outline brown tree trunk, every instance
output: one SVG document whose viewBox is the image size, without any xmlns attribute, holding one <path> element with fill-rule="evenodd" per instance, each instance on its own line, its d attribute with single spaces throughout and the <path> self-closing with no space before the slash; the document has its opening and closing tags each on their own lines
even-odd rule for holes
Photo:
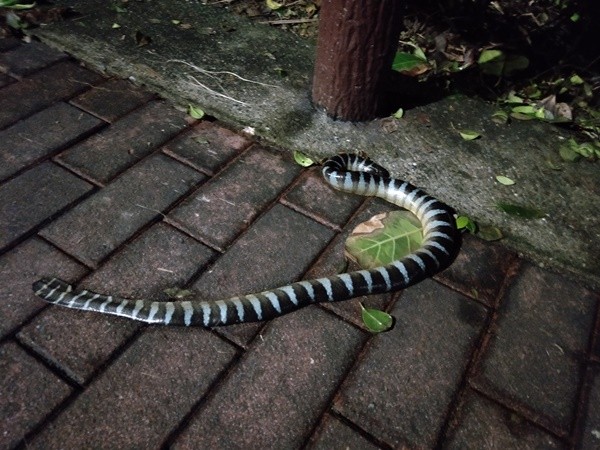
<svg viewBox="0 0 600 450">
<path fill-rule="evenodd" d="M 321 5 L 319 31 L 312 95 L 313 103 L 318 107 L 322 107 L 330 117 L 350 121 L 362 121 L 374 119 L 381 113 L 385 98 L 383 88 L 391 70 L 391 66 L 397 46 L 401 25 L 400 0 L 323 0 Z"/>
</svg>

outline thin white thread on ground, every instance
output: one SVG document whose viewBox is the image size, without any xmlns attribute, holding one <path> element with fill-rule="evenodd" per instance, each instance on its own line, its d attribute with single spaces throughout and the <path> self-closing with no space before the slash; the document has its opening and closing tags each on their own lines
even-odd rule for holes
<svg viewBox="0 0 600 450">
<path fill-rule="evenodd" d="M 167 63 L 178 63 L 183 64 L 191 68 L 197 72 L 213 79 L 217 85 L 221 92 L 214 90 L 193 76 L 188 74 L 188 78 L 196 85 L 207 91 L 208 93 L 245 106 L 249 106 L 250 105 L 227 94 L 219 79 L 218 75 L 227 75 L 232 76 L 244 82 L 258 85 L 266 87 L 272 87 L 277 88 L 278 86 L 248 79 L 230 71 L 213 71 L 204 69 L 192 63 L 182 60 L 167 60 Z"/>
<path fill-rule="evenodd" d="M 277 88 L 280 86 L 260 82 L 248 79 L 241 76 L 233 72 L 227 71 L 212 71 L 201 68 L 189 62 L 182 60 L 167 60 L 167 62 L 171 62 L 180 63 L 187 65 L 197 71 L 204 74 L 211 76 L 224 74 L 227 75 L 231 75 L 241 80 L 242 81 L 267 87 L 273 87 Z"/>
<path fill-rule="evenodd" d="M 201 87 L 207 91 L 211 94 L 216 96 L 221 97 L 234 102 L 245 106 L 249 106 L 248 103 L 242 101 L 234 98 L 225 94 L 220 93 L 216 91 L 215 91 L 204 84 L 191 75 L 188 75 L 188 79 L 189 78 L 194 81 L 197 85 Z"/>
</svg>

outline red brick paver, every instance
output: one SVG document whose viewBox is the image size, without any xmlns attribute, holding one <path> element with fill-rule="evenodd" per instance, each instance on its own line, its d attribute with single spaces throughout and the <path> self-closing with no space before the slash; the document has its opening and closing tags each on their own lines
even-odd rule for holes
<svg viewBox="0 0 600 450">
<path fill-rule="evenodd" d="M 385 335 L 385 339 L 375 339 L 363 358 L 345 383 L 335 404 L 335 410 L 383 441 L 397 447 L 404 445 L 429 448 L 435 445 L 439 433 L 444 424 L 447 412 L 484 327 L 487 313 L 482 306 L 432 281 L 428 280 L 403 293 L 391 312 L 398 319 L 395 328 Z"/>
<path fill-rule="evenodd" d="M 62 153 L 58 158 L 62 163 L 87 177 L 100 183 L 106 183 L 133 164 L 147 156 L 160 145 L 176 134 L 187 126 L 184 115 L 160 101 L 155 101 L 147 104 L 117 121 L 112 126 Z"/>
<path fill-rule="evenodd" d="M 360 350 L 366 336 L 358 330 L 317 308 L 306 308 L 288 317 L 272 321 L 261 334 L 252 348 L 235 368 L 225 382 L 196 414 L 189 426 L 176 441 L 174 449 L 193 449 L 198 447 L 198 436 L 206 436 L 202 440 L 205 448 L 297 448 L 308 438 L 315 423 L 329 403 L 341 379 Z"/>
<path fill-rule="evenodd" d="M 102 121 L 78 109 L 63 102 L 59 102 L 48 108 L 0 132 L 0 138 L 6 150 L 0 155 L 0 180 L 7 178 L 33 163 L 53 155 L 73 142 L 77 141 L 101 127 Z"/>
<path fill-rule="evenodd" d="M 281 192 L 293 179 L 300 170 L 291 163 L 257 146 L 251 148 L 240 158 L 200 189 L 190 198 L 172 212 L 170 218 L 183 226 L 183 228 L 218 248 L 224 248 Z"/>
<path fill-rule="evenodd" d="M 212 176 L 228 162 L 253 143 L 249 140 L 227 129 L 208 122 L 199 122 L 193 127 L 166 144 L 163 151 L 176 158 L 180 158 L 191 166 Z"/>
<path fill-rule="evenodd" d="M 498 400 L 510 403 L 514 400 L 531 412 L 532 418 L 563 435 L 567 434 L 574 417 L 579 383 L 582 376 L 580 358 L 587 350 L 597 305 L 597 297 L 585 289 L 558 276 L 526 264 L 520 271 L 507 293 L 499 311 L 499 318 L 488 349 L 482 361 L 481 374 L 476 379 L 475 384 L 485 391 L 489 390 Z"/>
<path fill-rule="evenodd" d="M 590 389 L 589 396 L 586 400 L 586 411 L 584 415 L 583 422 L 582 438 L 580 448 L 592 448 L 597 447 L 600 439 L 600 366 L 596 364 L 589 369 L 590 373 Z"/>
<path fill-rule="evenodd" d="M 94 86 L 87 91 L 71 100 L 71 104 L 82 110 L 87 111 L 107 122 L 112 123 L 123 116 L 153 99 L 154 95 L 134 86 L 125 80 L 110 79 L 105 82 Z"/>
<path fill-rule="evenodd" d="M 17 83 L 10 84 L 4 88 L 0 100 L 0 129 L 4 128 L 51 105 L 57 101 L 66 100 L 88 89 L 92 84 L 101 80 L 102 76 L 81 67 L 70 61 L 63 61 L 34 73 Z"/>
<path fill-rule="evenodd" d="M 560 449 L 565 447 L 559 439 L 547 433 L 542 429 L 528 422 L 508 409 L 504 408 L 496 403 L 469 390 L 464 403 L 461 407 L 460 427 L 451 436 L 446 447 L 453 449 L 476 448 L 497 448 L 501 449 L 520 448 L 527 448 Z"/>
<path fill-rule="evenodd" d="M 322 418 L 320 426 L 315 432 L 307 448 L 315 450 L 328 450 L 338 448 L 342 448 L 350 450 L 375 450 L 382 447 L 373 442 L 373 436 L 366 438 L 359 432 L 338 417 L 328 414 Z"/>
<path fill-rule="evenodd" d="M 0 389 L 2 396 L 0 411 L 1 430 L 0 437 L 0 447 L 5 448 L 11 448 L 19 443 L 25 435 L 68 396 L 72 389 L 63 381 L 47 369 L 34 357 L 29 355 L 14 342 L 6 342 L 0 346 Z"/>
<path fill-rule="evenodd" d="M 141 162 L 111 184 L 71 210 L 42 231 L 42 235 L 90 266 L 94 266 L 129 238 L 140 228 L 155 218 L 205 177 L 203 175 L 161 154 L 156 154 Z"/>
<path fill-rule="evenodd" d="M 42 449 L 63 447 L 67 441 L 70 448 L 158 448 L 203 393 L 207 391 L 236 354 L 235 349 L 210 333 L 201 329 L 187 330 L 179 328 L 164 329 L 154 328 L 146 331 L 99 377 L 71 404 L 69 408 L 32 441 L 28 442 L 28 447 Z M 168 365 L 159 363 L 168 360 Z"/>
<path fill-rule="evenodd" d="M 165 300 L 167 288 L 188 288 L 211 300 L 347 270 L 342 254 L 345 237 L 358 222 L 391 208 L 387 203 L 347 195 L 328 188 L 316 169 L 301 170 L 288 155 L 257 144 L 212 119 L 194 123 L 171 104 L 122 80 L 106 79 L 43 45 L 0 40 L 0 220 L 0 448 L 352 448 L 596 448 L 600 446 L 600 324 L 598 291 L 530 264 L 502 246 L 466 236 L 461 253 L 450 269 L 405 291 L 342 303 L 313 306 L 266 323 L 237 325 L 213 330 L 153 327 L 118 317 L 70 310 L 46 304 L 31 293 L 31 283 L 42 276 L 57 275 L 78 286 L 117 295 Z M 376 336 L 367 332 L 361 322 L 359 302 L 388 310 L 397 318 L 394 330 Z"/>
<path fill-rule="evenodd" d="M 60 272 L 66 281 L 74 281 L 87 272 L 86 268 L 69 258 L 52 246 L 38 238 L 32 238 L 12 250 L 0 256 L 0 297 L 2 301 L 0 305 L 0 337 L 4 337 L 24 323 L 35 313 L 48 305 L 31 295 L 31 284 L 39 278 L 39 274 Z"/>
<path fill-rule="evenodd" d="M 59 61 L 67 59 L 67 55 L 63 53 L 49 48 L 38 42 L 34 41 L 27 45 L 17 45 L 8 51 L 0 53 L 0 70 L 6 72 L 15 77 L 20 78 Z"/>
<path fill-rule="evenodd" d="M 0 248 L 16 243 L 19 239 L 26 236 L 37 227 L 66 207 L 82 197 L 93 188 L 90 184 L 50 162 L 46 161 L 40 165 L 32 167 L 20 176 L 0 185 Z"/>
<path fill-rule="evenodd" d="M 346 223 L 357 208 L 365 200 L 357 196 L 350 196 L 347 200 L 343 198 L 330 186 L 323 183 L 321 177 L 320 170 L 311 170 L 303 176 L 283 198 L 283 202 L 311 217 L 322 220 L 334 228 L 339 229 Z"/>
<path fill-rule="evenodd" d="M 130 298 L 151 297 L 160 297 L 166 288 L 183 287 L 199 268 L 209 263 L 214 255 L 213 251 L 163 223 L 158 223 L 140 235 L 99 269 L 95 271 L 81 283 L 82 287 L 99 291 L 105 291 Z M 140 324 L 115 317 L 109 318 L 92 314 L 79 314 L 75 311 L 51 308 L 39 316 L 19 333 L 19 339 L 38 351 L 79 384 L 85 384 L 90 378 L 139 328 Z M 49 275 L 58 272 L 59 268 L 45 266 L 43 272 Z M 101 341 L 98 336 L 105 336 Z"/>
</svg>

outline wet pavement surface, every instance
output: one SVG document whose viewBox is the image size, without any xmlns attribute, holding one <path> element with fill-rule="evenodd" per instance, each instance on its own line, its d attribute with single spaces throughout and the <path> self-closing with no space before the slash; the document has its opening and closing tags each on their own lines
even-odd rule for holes
<svg viewBox="0 0 600 450">
<path fill-rule="evenodd" d="M 213 119 L 195 121 L 166 100 L 122 80 L 102 76 L 43 44 L 0 39 L 0 409 L 0 448 L 355 448 L 600 448 L 600 293 L 573 279 L 541 268 L 497 243 L 488 243 L 468 234 L 456 262 L 444 272 L 402 292 L 307 308 L 266 323 L 237 325 L 213 330 L 150 326 L 120 318 L 65 309 L 47 304 L 33 295 L 30 284 L 42 276 L 59 276 L 81 287 L 126 297 L 165 298 L 164 289 L 175 286 L 193 289 L 209 300 L 280 286 L 295 280 L 333 274 L 343 269 L 343 239 L 357 223 L 394 206 L 337 192 L 327 186 L 316 169 L 303 169 L 294 163 L 289 153 L 265 146 Z M 394 330 L 374 336 L 362 327 L 359 302 L 389 311 L 397 320 Z"/>
</svg>

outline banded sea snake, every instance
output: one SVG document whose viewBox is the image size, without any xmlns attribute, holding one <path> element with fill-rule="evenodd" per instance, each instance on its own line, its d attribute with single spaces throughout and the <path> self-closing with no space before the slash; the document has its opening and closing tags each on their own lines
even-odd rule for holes
<svg viewBox="0 0 600 450">
<path fill-rule="evenodd" d="M 387 265 L 368 270 L 361 270 L 308 281 L 300 281 L 276 289 L 214 301 L 199 300 L 159 301 L 128 299 L 86 291 L 74 291 L 71 285 L 57 278 L 44 278 L 32 284 L 35 294 L 48 302 L 71 308 L 116 315 L 149 323 L 169 325 L 201 326 L 208 327 L 266 320 L 288 313 L 313 303 L 339 301 L 361 296 L 395 291 L 415 284 L 448 267 L 452 262 L 460 247 L 460 237 L 451 208 L 407 182 L 391 178 L 386 170 L 369 159 L 357 155 L 339 154 L 323 162 L 322 174 L 327 183 L 339 190 L 365 196 L 376 196 L 411 211 L 423 224 L 423 239 L 421 247 L 414 252 Z"/>
</svg>

